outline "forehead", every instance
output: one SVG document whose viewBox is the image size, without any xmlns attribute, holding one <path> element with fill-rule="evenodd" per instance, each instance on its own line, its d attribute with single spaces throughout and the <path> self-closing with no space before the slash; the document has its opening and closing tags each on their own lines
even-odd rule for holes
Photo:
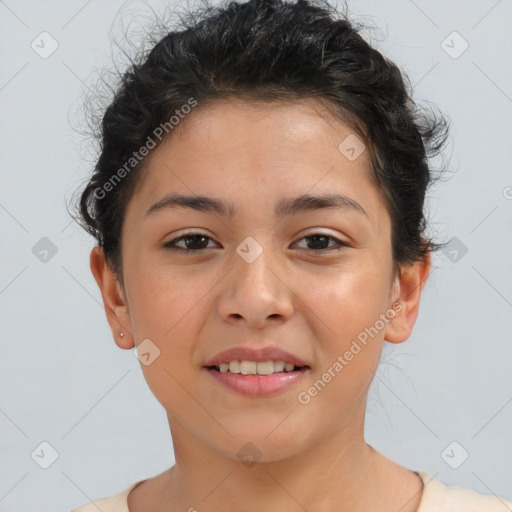
<svg viewBox="0 0 512 512">
<path fill-rule="evenodd" d="M 132 209 L 147 208 L 168 192 L 224 197 L 242 206 L 248 200 L 264 203 L 279 196 L 339 190 L 372 209 L 371 203 L 380 203 L 380 194 L 374 184 L 367 151 L 363 150 L 357 158 L 351 160 L 340 148 L 344 149 L 344 142 L 356 136 L 354 130 L 333 115 L 320 101 L 306 99 L 290 102 L 218 101 L 197 107 L 176 126 L 169 137 L 147 157 L 144 179 L 134 195 Z"/>
<path fill-rule="evenodd" d="M 198 107 L 177 126 L 177 130 L 173 132 L 174 137 L 169 138 L 169 144 L 174 146 L 173 142 L 192 145 L 205 144 L 216 145 L 221 152 L 230 147 L 242 147 L 246 152 L 263 146 L 279 148 L 282 155 L 290 148 L 298 147 L 304 151 L 314 151 L 314 146 L 338 145 L 341 139 L 355 131 L 338 117 L 328 108 L 325 100 L 306 98 L 302 99 L 285 101 L 243 100 L 238 99 L 230 100 L 225 99 L 212 101 Z"/>
</svg>

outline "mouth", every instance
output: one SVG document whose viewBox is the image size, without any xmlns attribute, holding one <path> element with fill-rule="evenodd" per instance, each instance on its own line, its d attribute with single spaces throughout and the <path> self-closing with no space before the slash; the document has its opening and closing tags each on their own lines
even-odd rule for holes
<svg viewBox="0 0 512 512">
<path fill-rule="evenodd" d="M 232 361 L 203 367 L 210 376 L 225 389 L 230 390 L 247 397 L 260 397 L 277 394 L 293 387 L 297 384 L 310 369 L 308 365 L 299 366 L 292 363 L 286 363 L 282 361 L 266 361 L 260 362 L 244 361 Z"/>
<path fill-rule="evenodd" d="M 304 370 L 309 368 L 308 364 L 300 366 L 284 361 L 266 361 L 260 362 L 243 360 L 241 361 L 236 360 L 228 362 L 222 363 L 214 365 L 205 366 L 205 368 L 221 373 L 235 374 L 243 376 L 248 375 L 266 376 L 283 373 L 289 373 Z"/>
</svg>

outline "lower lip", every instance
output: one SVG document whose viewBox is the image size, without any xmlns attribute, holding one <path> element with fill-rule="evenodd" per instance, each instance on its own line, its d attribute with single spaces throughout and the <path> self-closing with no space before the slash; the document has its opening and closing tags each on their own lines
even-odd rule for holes
<svg viewBox="0 0 512 512">
<path fill-rule="evenodd" d="M 246 375 L 227 372 L 220 372 L 216 370 L 208 368 L 203 368 L 215 379 L 227 387 L 244 395 L 251 396 L 262 396 L 277 393 L 289 388 L 298 382 L 309 369 L 308 367 L 302 367 L 301 369 L 290 372 L 281 372 L 263 376 L 257 375 Z"/>
</svg>

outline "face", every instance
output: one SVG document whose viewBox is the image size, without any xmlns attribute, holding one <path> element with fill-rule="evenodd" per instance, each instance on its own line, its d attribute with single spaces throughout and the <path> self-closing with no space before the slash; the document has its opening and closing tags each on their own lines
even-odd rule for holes
<svg viewBox="0 0 512 512">
<path fill-rule="evenodd" d="M 250 441 L 260 450 L 262 460 L 278 460 L 313 447 L 324 438 L 362 432 L 366 394 L 378 364 L 385 337 L 395 342 L 406 340 L 413 322 L 414 307 L 407 313 L 391 306 L 401 297 L 400 282 L 393 273 L 390 220 L 381 193 L 372 182 L 366 149 L 357 159 L 343 141 L 354 132 L 322 109 L 320 102 L 304 101 L 271 105 L 236 102 L 216 103 L 191 112 L 172 133 L 172 137 L 149 155 L 147 173 L 127 206 L 122 234 L 122 248 L 125 307 L 114 308 L 116 331 L 124 330 L 138 346 L 142 341 L 148 364 L 140 364 L 149 386 L 172 420 L 178 421 L 191 435 L 218 452 L 234 458 L 241 446 Z M 235 387 L 226 384 L 217 371 L 205 368 L 205 364 L 220 352 L 237 347 L 260 348 L 274 346 L 301 360 L 306 369 L 272 376 L 234 376 Z M 178 206 L 164 199 L 170 195 L 206 196 L 227 205 L 226 211 Z M 281 207 L 306 194 L 311 196 L 340 195 L 337 205 L 300 201 L 286 211 Z M 274 391 L 258 395 L 256 380 L 269 379 Z M 275 354 L 270 360 L 285 359 Z"/>
</svg>

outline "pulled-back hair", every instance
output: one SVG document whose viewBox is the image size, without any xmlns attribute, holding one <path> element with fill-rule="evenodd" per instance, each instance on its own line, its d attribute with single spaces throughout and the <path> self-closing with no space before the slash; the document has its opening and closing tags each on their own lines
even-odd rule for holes
<svg viewBox="0 0 512 512">
<path fill-rule="evenodd" d="M 448 135 L 448 123 L 443 115 L 417 106 L 412 99 L 412 89 L 405 74 L 360 36 L 361 26 L 357 26 L 335 8 L 320 0 L 251 0 L 245 3 L 231 2 L 196 10 L 180 28 L 169 32 L 148 51 L 140 53 L 123 74 L 113 99 L 102 116 L 100 136 L 100 154 L 91 177 L 81 194 L 78 206 L 78 223 L 96 238 L 110 266 L 122 279 L 121 234 L 125 210 L 138 182 L 143 178 L 145 158 L 135 161 L 131 160 L 150 139 L 157 145 L 166 137 L 156 137 L 169 123 L 171 117 L 187 111 L 184 106 L 193 105 L 196 110 L 216 100 L 240 100 L 272 102 L 310 98 L 322 101 L 336 117 L 349 126 L 361 138 L 369 152 L 373 179 L 380 189 L 391 219 L 393 260 L 397 268 L 424 258 L 426 253 L 442 246 L 427 238 L 424 205 L 426 190 L 434 180 L 434 172 L 429 166 L 429 158 L 440 154 Z M 116 173 L 123 178 L 113 184 L 112 179 Z M 164 135 L 171 138 L 173 132 L 166 127 Z"/>
</svg>

